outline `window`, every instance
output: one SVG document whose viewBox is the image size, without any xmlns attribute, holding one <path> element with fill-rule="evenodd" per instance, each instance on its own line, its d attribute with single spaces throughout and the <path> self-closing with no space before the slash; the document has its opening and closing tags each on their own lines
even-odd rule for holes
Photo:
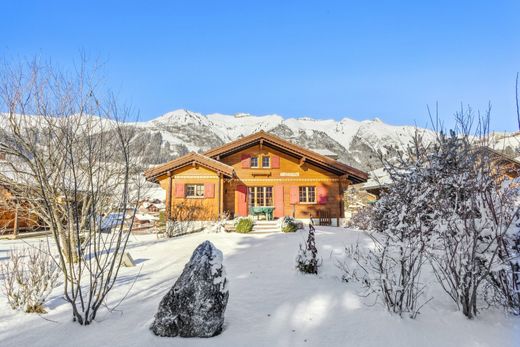
<svg viewBox="0 0 520 347">
<path fill-rule="evenodd" d="M 257 168 L 259 167 L 258 162 L 258 157 L 251 157 L 250 162 L 250 167 L 253 168 Z"/>
<path fill-rule="evenodd" d="M 302 203 L 315 203 L 316 201 L 316 191 L 314 186 L 300 186 L 299 189 L 299 202 Z"/>
<path fill-rule="evenodd" d="M 268 156 L 263 156 L 262 159 L 262 167 L 267 168 L 271 167 L 270 166 L 270 157 Z"/>
<path fill-rule="evenodd" d="M 204 185 L 202 184 L 187 184 L 186 187 L 186 197 L 189 198 L 199 198 L 204 197 Z"/>
<path fill-rule="evenodd" d="M 273 194 L 272 187 L 248 187 L 249 203 L 250 207 L 267 206 L 273 206 Z"/>
</svg>

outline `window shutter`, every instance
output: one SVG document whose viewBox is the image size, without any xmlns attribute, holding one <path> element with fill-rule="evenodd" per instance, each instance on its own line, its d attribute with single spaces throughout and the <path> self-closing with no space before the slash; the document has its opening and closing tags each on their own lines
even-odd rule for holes
<svg viewBox="0 0 520 347">
<path fill-rule="evenodd" d="M 242 169 L 243 168 L 250 168 L 251 164 L 251 155 L 247 154 L 243 154 L 241 158 Z"/>
<path fill-rule="evenodd" d="M 290 203 L 293 204 L 298 204 L 299 202 L 299 190 L 298 186 L 291 186 L 290 189 Z"/>
<path fill-rule="evenodd" d="M 279 169 L 280 167 L 280 157 L 278 156 L 274 156 L 274 154 L 271 158 L 271 168 L 275 169 Z"/>
<path fill-rule="evenodd" d="M 317 200 L 319 204 L 326 204 L 328 201 L 328 191 L 326 187 L 324 186 L 318 186 L 317 189 Z"/>
<path fill-rule="evenodd" d="M 213 183 L 205 183 L 204 186 L 204 197 L 207 198 L 214 198 L 215 196 L 215 184 Z"/>
<path fill-rule="evenodd" d="M 185 196 L 185 185 L 183 184 L 176 183 L 175 186 L 175 197 L 178 198 L 184 198 Z"/>
<path fill-rule="evenodd" d="M 283 185 L 276 185 L 274 188 L 274 206 L 275 208 L 274 213 L 274 217 L 280 218 L 279 217 L 284 217 L 284 192 Z"/>
</svg>

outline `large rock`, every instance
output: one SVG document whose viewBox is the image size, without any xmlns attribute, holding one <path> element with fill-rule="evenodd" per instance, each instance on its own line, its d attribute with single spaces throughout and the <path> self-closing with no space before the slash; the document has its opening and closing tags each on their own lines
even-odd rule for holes
<svg viewBox="0 0 520 347">
<path fill-rule="evenodd" d="M 223 259 L 222 252 L 215 247 L 211 242 L 205 241 L 196 248 L 178 280 L 161 301 L 153 323 L 150 328 L 158 336 L 205 337 L 211 337 L 219 334 L 222 330 L 224 319 L 224 314 L 229 296 L 224 268 L 222 264 Z"/>
</svg>

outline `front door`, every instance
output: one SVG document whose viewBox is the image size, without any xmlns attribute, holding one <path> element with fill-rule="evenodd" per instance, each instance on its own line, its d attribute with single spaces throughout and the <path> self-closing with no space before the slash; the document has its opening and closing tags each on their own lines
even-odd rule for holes
<svg viewBox="0 0 520 347">
<path fill-rule="evenodd" d="M 235 215 L 240 216 L 247 216 L 248 214 L 247 201 L 247 187 L 244 185 L 239 185 L 236 187 L 235 196 L 235 204 L 236 208 Z"/>
</svg>

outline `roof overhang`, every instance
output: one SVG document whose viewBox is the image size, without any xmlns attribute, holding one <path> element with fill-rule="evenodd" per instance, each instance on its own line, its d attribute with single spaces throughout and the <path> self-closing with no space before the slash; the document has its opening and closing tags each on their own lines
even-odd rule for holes
<svg viewBox="0 0 520 347">
<path fill-rule="evenodd" d="M 192 165 L 199 165 L 227 177 L 233 177 L 234 173 L 233 167 L 213 159 L 207 156 L 193 152 L 163 164 L 147 170 L 144 173 L 146 180 L 157 183 L 159 177 L 184 167 Z"/>
<path fill-rule="evenodd" d="M 297 145 L 272 134 L 261 131 L 231 142 L 224 145 L 210 150 L 204 153 L 205 156 L 220 160 L 220 158 L 227 156 L 258 144 L 272 148 L 297 158 L 340 176 L 347 176 L 352 183 L 362 183 L 367 181 L 368 177 L 367 173 L 326 156 Z"/>
</svg>

